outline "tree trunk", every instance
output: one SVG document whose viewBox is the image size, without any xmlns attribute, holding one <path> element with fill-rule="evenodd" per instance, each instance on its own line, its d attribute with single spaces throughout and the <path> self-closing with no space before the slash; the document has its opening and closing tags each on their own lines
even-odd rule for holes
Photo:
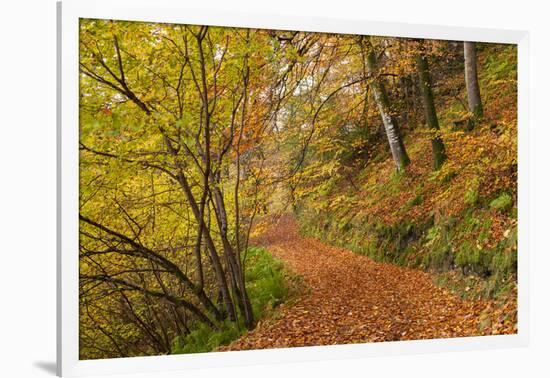
<svg viewBox="0 0 550 378">
<path fill-rule="evenodd" d="M 405 148 L 396 119 L 391 114 L 388 98 L 384 84 L 381 78 L 377 77 L 377 66 L 376 57 L 374 52 L 371 48 L 367 56 L 367 69 L 372 78 L 372 87 L 374 95 L 384 126 L 392 155 L 398 171 L 402 171 L 410 162 L 410 161 Z"/>
<path fill-rule="evenodd" d="M 467 92 L 469 110 L 473 116 L 473 122 L 471 126 L 483 116 L 483 110 L 478 80 L 477 69 L 477 58 L 475 42 L 464 42 L 465 79 Z"/>
<path fill-rule="evenodd" d="M 231 245 L 227 236 L 227 215 L 221 191 L 216 184 L 211 187 L 213 193 L 213 197 L 215 205 L 215 210 L 217 217 L 219 231 L 230 275 L 230 283 L 232 287 L 235 299 L 245 320 L 245 326 L 249 329 L 254 328 L 254 319 L 252 307 L 246 288 L 243 272 L 244 268 L 238 260 L 234 250 Z"/>
<path fill-rule="evenodd" d="M 425 55 L 419 54 L 416 58 L 416 63 L 419 79 L 419 84 L 426 120 L 428 127 L 433 133 L 431 141 L 432 146 L 433 168 L 435 170 L 439 170 L 446 158 L 445 150 L 443 142 L 439 134 L 439 125 L 433 96 L 431 79 L 429 70 L 428 61 Z"/>
</svg>

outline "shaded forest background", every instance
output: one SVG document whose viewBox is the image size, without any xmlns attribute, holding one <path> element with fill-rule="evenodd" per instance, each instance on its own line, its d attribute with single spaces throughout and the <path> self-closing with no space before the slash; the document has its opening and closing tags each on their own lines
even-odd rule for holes
<svg viewBox="0 0 550 378">
<path fill-rule="evenodd" d="M 80 359 L 211 351 L 234 340 L 300 292 L 300 279 L 266 250 L 255 245 L 255 240 L 281 214 L 294 213 L 302 233 L 380 261 L 426 270 L 432 273 L 435 281 L 468 300 L 487 299 L 488 307 L 478 322 L 481 335 L 515 331 L 516 315 L 517 205 L 517 47 L 493 44 L 145 23 L 82 19 L 80 33 Z"/>
</svg>

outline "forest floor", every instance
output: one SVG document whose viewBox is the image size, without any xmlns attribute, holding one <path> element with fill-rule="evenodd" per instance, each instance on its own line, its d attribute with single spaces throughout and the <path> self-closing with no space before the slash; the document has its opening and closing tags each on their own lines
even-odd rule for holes
<svg viewBox="0 0 550 378">
<path fill-rule="evenodd" d="M 365 256 L 358 255 L 348 250 L 329 246 L 311 238 L 299 236 L 297 223 L 291 215 L 285 215 L 271 225 L 257 242 L 267 248 L 273 256 L 283 261 L 286 267 L 302 277 L 307 288 L 296 300 L 280 305 L 274 316 L 261 320 L 256 328 L 221 350 L 239 350 L 341 344 L 471 336 L 487 334 L 480 330 L 480 318 L 490 302 L 480 301 L 466 301 L 446 290 L 435 285 L 428 273 L 387 263 L 379 263 Z"/>
</svg>

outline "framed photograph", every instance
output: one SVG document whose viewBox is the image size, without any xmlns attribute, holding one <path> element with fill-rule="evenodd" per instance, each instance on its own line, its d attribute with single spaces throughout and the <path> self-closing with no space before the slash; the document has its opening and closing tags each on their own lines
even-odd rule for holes
<svg viewBox="0 0 550 378">
<path fill-rule="evenodd" d="M 58 374 L 64 376 L 159 371 L 225 366 L 524 346 L 528 340 L 528 143 L 528 33 L 520 31 L 462 28 L 205 10 L 185 8 L 176 1 L 87 1 L 58 2 Z"/>
</svg>

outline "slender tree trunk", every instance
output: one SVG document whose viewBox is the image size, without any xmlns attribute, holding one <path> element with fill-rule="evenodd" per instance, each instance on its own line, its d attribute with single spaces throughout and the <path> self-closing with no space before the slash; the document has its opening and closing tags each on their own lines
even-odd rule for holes
<svg viewBox="0 0 550 378">
<path fill-rule="evenodd" d="M 254 328 L 254 317 L 251 303 L 246 289 L 245 272 L 241 257 L 240 222 L 240 211 L 239 194 L 241 175 L 241 161 L 240 148 L 244 130 L 247 111 L 249 75 L 248 62 L 248 56 L 245 55 L 243 78 L 244 87 L 243 92 L 243 99 L 241 117 L 241 124 L 236 149 L 236 180 L 234 193 L 235 209 L 235 237 L 236 241 L 235 256 L 235 260 L 238 285 L 240 289 L 242 298 L 242 309 L 245 319 L 245 324 L 248 329 Z M 249 38 L 250 32 L 248 29 L 247 34 L 247 41 Z"/>
<path fill-rule="evenodd" d="M 372 84 L 371 84 L 374 94 L 375 100 L 377 104 L 384 126 L 392 155 L 398 171 L 402 171 L 410 162 L 410 161 L 405 148 L 396 119 L 391 114 L 389 101 L 384 84 L 381 78 L 377 77 L 377 65 L 375 52 L 371 49 L 367 55 L 367 68 L 372 78 Z"/>
<path fill-rule="evenodd" d="M 433 170 L 439 170 L 446 158 L 445 150 L 443 142 L 439 134 L 439 125 L 433 96 L 431 79 L 429 70 L 428 61 L 425 55 L 419 54 L 416 58 L 416 63 L 419 79 L 419 84 L 426 120 L 428 127 L 433 133 L 431 141 L 432 146 L 433 166 Z"/>
<path fill-rule="evenodd" d="M 477 67 L 477 58 L 475 42 L 464 42 L 465 79 L 467 92 L 469 110 L 473 116 L 473 122 L 471 126 L 483 116 L 483 110 L 478 80 Z"/>
<path fill-rule="evenodd" d="M 254 318 L 251 303 L 247 293 L 243 272 L 244 268 L 237 258 L 235 251 L 232 247 L 227 236 L 227 230 L 228 226 L 227 219 L 227 215 L 221 191 L 216 185 L 212 185 L 212 189 L 219 230 L 225 256 L 227 260 L 228 269 L 231 275 L 230 280 L 235 299 L 245 319 L 245 324 L 248 329 L 252 329 L 254 325 Z"/>
</svg>

